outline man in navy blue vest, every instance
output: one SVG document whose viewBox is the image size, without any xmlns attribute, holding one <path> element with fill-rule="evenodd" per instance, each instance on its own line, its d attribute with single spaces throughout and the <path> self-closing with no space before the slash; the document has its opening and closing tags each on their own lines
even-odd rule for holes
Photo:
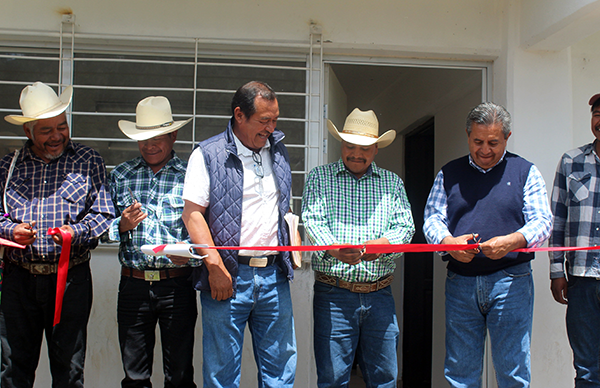
<svg viewBox="0 0 600 388">
<path fill-rule="evenodd" d="M 533 164 L 518 156 L 506 151 L 507 141 L 511 134 L 511 117 L 504 107 L 488 102 L 476 106 L 468 115 L 466 126 L 470 154 L 446 164 L 437 175 L 426 205 L 424 231 L 429 244 L 463 244 L 480 242 L 478 249 L 443 252 L 443 259 L 448 261 L 445 293 L 446 341 L 445 377 L 452 387 L 481 387 L 484 347 L 486 332 L 490 333 L 491 349 L 499 387 L 530 387 L 530 347 L 534 293 L 530 262 L 534 258 L 534 254 L 511 252 L 515 249 L 540 246 L 549 237 L 551 226 L 551 215 L 544 181 L 539 171 Z"/>
<path fill-rule="evenodd" d="M 200 143 L 190 157 L 183 193 L 185 203 L 183 219 L 193 242 L 219 246 L 276 246 L 289 245 L 289 235 L 284 218 L 289 209 L 291 190 L 291 172 L 288 153 L 282 141 L 285 135 L 276 128 L 279 111 L 276 93 L 266 83 L 251 81 L 237 90 L 232 101 L 232 116 L 226 131 Z M 196 289 L 201 291 L 203 331 L 203 373 L 204 387 L 238 387 L 241 374 L 241 360 L 244 332 L 247 322 L 253 338 L 253 349 L 258 370 L 259 387 L 293 387 L 297 357 L 289 282 L 294 276 L 289 252 L 245 250 L 222 250 L 206 249 L 201 254 L 207 254 L 202 267 L 194 270 L 193 281 Z"/>
</svg>

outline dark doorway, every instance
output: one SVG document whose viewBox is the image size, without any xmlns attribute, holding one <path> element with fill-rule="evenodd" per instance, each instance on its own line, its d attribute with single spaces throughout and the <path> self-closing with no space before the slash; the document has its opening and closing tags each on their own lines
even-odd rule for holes
<svg viewBox="0 0 600 388">
<path fill-rule="evenodd" d="M 433 253 L 406 253 L 404 271 L 403 349 L 402 378 L 403 388 L 431 388 L 432 343 L 432 317 Z M 416 229 L 412 243 L 426 243 L 422 229 L 425 204 L 434 179 L 434 119 L 432 118 L 405 136 L 405 187 L 410 202 Z"/>
</svg>

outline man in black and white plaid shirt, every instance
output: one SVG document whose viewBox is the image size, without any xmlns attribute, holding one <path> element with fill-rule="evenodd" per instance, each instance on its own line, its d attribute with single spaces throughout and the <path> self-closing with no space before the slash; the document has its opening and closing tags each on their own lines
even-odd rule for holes
<svg viewBox="0 0 600 388">
<path fill-rule="evenodd" d="M 576 372 L 575 387 L 600 387 L 600 332 L 598 325 L 600 318 L 600 252 L 596 250 L 580 250 L 561 252 L 549 252 L 550 264 L 551 290 L 555 301 L 568 305 L 566 316 L 567 332 L 574 355 L 574 365 Z M 593 142 L 567 152 L 562 157 L 558 165 L 553 186 L 551 206 L 554 217 L 554 227 L 549 242 L 549 246 L 562 247 L 568 246 L 587 247 L 600 246 L 600 94 L 595 94 L 589 101 L 591 108 L 591 131 L 595 138 Z"/>
<path fill-rule="evenodd" d="M 92 287 L 89 263 L 90 251 L 96 247 L 100 237 L 108 228 L 114 213 L 112 202 L 106 188 L 106 173 L 103 158 L 91 148 L 71 141 L 65 112 L 71 100 L 72 88 L 67 87 L 60 97 L 47 85 L 37 82 L 22 90 L 20 103 L 24 115 L 9 115 L 4 118 L 11 124 L 22 125 L 28 140 L 22 148 L 4 157 L 0 162 L 0 190 L 4 212 L 0 217 L 0 236 L 27 246 L 24 250 L 15 249 L 5 252 L 4 263 L 3 295 L 0 312 L 0 333 L 2 360 L 0 378 L 2 387 L 33 387 L 43 333 L 45 332 L 54 387 L 83 387 L 83 374 L 86 345 L 87 324 L 92 304 Z M 61 235 L 50 236 L 45 232 L 51 228 L 58 228 L 71 235 L 71 249 L 60 323 L 53 326 L 57 285 L 58 262 L 63 248 Z"/>
</svg>

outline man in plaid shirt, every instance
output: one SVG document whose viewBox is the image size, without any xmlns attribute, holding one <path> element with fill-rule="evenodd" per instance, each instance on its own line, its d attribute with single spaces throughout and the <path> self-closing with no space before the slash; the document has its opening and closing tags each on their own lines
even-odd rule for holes
<svg viewBox="0 0 600 388">
<path fill-rule="evenodd" d="M 67 87 L 59 98 L 49 86 L 38 82 L 23 89 L 20 100 L 23 115 L 9 115 L 4 118 L 12 124 L 22 125 L 28 140 L 21 149 L 5 156 L 0 162 L 0 189 L 4 214 L 0 218 L 0 236 L 27 246 L 22 250 L 16 249 L 5 252 L 3 295 L 0 314 L 0 334 L 2 353 L 1 387 L 33 387 L 44 331 L 47 341 L 53 386 L 66 387 L 83 387 L 83 375 L 86 346 L 87 325 L 92 303 L 92 287 L 89 263 L 90 253 L 114 216 L 113 206 L 105 186 L 106 180 L 104 161 L 97 152 L 86 146 L 71 142 L 65 111 L 71 101 L 72 87 Z M 61 235 L 47 236 L 46 230 L 56 227 L 71 235 L 71 249 L 60 323 L 53 326 L 58 265 L 62 241 Z"/>
<path fill-rule="evenodd" d="M 111 173 L 109 179 L 112 197 L 117 215 L 109 230 L 109 239 L 120 242 L 119 258 L 122 268 L 118 297 L 118 311 L 119 339 L 125 376 L 121 387 L 150 387 L 155 340 L 155 330 L 158 322 L 161 330 L 165 386 L 188 388 L 197 386 L 193 383 L 194 371 L 192 362 L 194 342 L 194 332 L 197 315 L 196 293 L 191 284 L 192 268 L 202 263 L 197 259 L 146 255 L 139 250 L 142 245 L 172 244 L 189 239 L 181 217 L 184 204 L 182 194 L 187 164 L 178 157 L 173 150 L 178 130 L 191 120 L 173 121 L 169 100 L 163 96 L 145 98 L 138 103 L 135 123 L 124 120 L 119 121 L 119 127 L 126 136 L 137 141 L 141 156 L 118 165 Z"/>
<path fill-rule="evenodd" d="M 574 365 L 576 372 L 575 387 L 600 387 L 600 333 L 597 326 L 600 321 L 600 305 L 598 297 L 600 293 L 600 253 L 596 251 L 568 251 L 566 252 L 549 252 L 550 266 L 551 290 L 555 301 L 567 305 L 566 322 L 569 341 L 574 354 Z M 551 204 L 554 217 L 554 226 L 548 245 L 559 247 L 569 246 L 586 247 L 600 245 L 599 233 L 600 221 L 600 141 L 600 94 L 595 94 L 589 101 L 591 108 L 591 131 L 595 138 L 593 142 L 567 152 L 562 157 L 558 165 L 554 181 Z M 568 266 L 565 270 L 565 259 Z"/>
<path fill-rule="evenodd" d="M 390 287 L 397 260 L 403 253 L 381 254 L 365 254 L 362 249 L 334 248 L 313 254 L 312 265 L 315 271 L 314 300 L 314 347 L 319 387 L 339 387 L 348 385 L 355 354 L 368 387 L 397 387 L 397 350 L 399 331 L 395 310 L 395 304 Z M 379 137 L 378 121 L 374 112 L 355 109 L 348 117 L 341 132 L 328 120 L 329 132 L 342 143 L 341 161 L 317 167 L 310 172 L 305 185 L 302 204 L 302 216 L 308 238 L 316 245 L 354 244 L 403 244 L 411 241 L 415 229 L 409 204 L 402 181 L 396 174 L 378 167 L 373 161 L 379 149 L 391 144 L 395 137 L 395 131 L 391 130 Z"/>
</svg>

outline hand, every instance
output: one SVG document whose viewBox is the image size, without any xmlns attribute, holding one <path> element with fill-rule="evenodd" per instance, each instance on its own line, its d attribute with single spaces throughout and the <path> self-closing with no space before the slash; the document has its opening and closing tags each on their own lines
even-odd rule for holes
<svg viewBox="0 0 600 388">
<path fill-rule="evenodd" d="M 493 260 L 500 259 L 504 257 L 510 252 L 515 249 L 526 247 L 527 243 L 524 237 L 521 233 L 512 233 L 508 235 L 494 237 L 480 244 L 480 249 L 484 255 Z"/>
<path fill-rule="evenodd" d="M 565 277 L 559 278 L 551 279 L 551 291 L 554 298 L 558 303 L 563 304 L 568 304 L 567 293 L 567 281 Z"/>
<path fill-rule="evenodd" d="M 172 263 L 176 265 L 186 265 L 190 258 L 188 257 L 179 256 L 175 255 L 167 255 L 166 257 L 171 260 Z M 187 244 L 184 242 L 177 242 L 177 244 Z"/>
<path fill-rule="evenodd" d="M 53 235 L 52 234 L 52 238 L 55 243 L 59 245 L 62 245 L 63 241 L 62 234 L 58 233 Z M 71 240 L 73 239 L 74 235 L 74 230 L 68 225 L 63 225 L 59 228 L 63 231 L 68 232 L 71 236 Z"/>
<path fill-rule="evenodd" d="M 478 247 L 474 249 L 467 250 L 449 251 L 448 252 L 451 256 L 458 261 L 463 263 L 467 263 L 471 262 L 474 256 L 480 251 Z M 478 234 L 466 234 L 456 237 L 448 236 L 443 239 L 441 243 L 444 244 L 469 244 L 469 240 L 473 240 L 473 239 L 478 237 Z"/>
<path fill-rule="evenodd" d="M 208 278 L 210 286 L 212 298 L 218 301 L 223 301 L 233 296 L 233 288 L 231 275 L 224 265 L 219 253 L 215 249 L 211 249 L 199 253 L 204 254 L 208 254 L 208 256 L 203 260 L 205 265 L 209 272 L 209 276 Z"/>
<path fill-rule="evenodd" d="M 141 210 L 141 203 L 136 201 L 131 205 L 124 210 L 121 215 L 121 219 L 119 225 L 119 232 L 122 233 L 132 230 L 137 227 L 138 224 L 144 220 L 148 215 Z"/>
<path fill-rule="evenodd" d="M 327 253 L 341 261 L 350 265 L 354 265 L 358 264 L 362 261 L 361 258 L 363 256 L 363 252 L 361 249 L 353 248 L 340 248 L 336 249 L 331 249 L 326 251 Z"/>
<path fill-rule="evenodd" d="M 374 253 L 368 254 L 364 253 L 361 257 L 362 262 L 363 261 L 373 261 L 379 258 L 382 255 L 379 253 Z M 376 240 L 370 240 L 365 242 L 365 245 L 372 244 L 389 244 L 389 240 L 388 239 L 384 237 L 385 238 L 374 239 Z"/>
<path fill-rule="evenodd" d="M 35 228 L 36 221 L 29 223 L 21 223 L 17 225 L 13 231 L 13 240 L 18 243 L 24 245 L 31 245 L 36 240 L 37 236 L 37 230 L 33 228 Z"/>
</svg>

